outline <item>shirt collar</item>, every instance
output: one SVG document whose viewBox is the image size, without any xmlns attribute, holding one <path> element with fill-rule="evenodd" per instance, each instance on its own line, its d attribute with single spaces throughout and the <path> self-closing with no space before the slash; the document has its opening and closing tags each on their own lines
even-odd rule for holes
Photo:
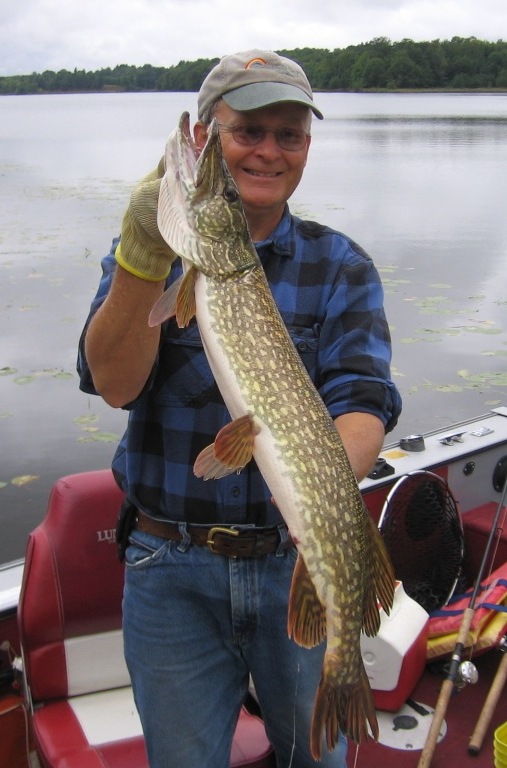
<svg viewBox="0 0 507 768">
<path fill-rule="evenodd" d="M 293 257 L 295 249 L 295 225 L 287 204 L 286 204 L 281 220 L 273 232 L 264 240 L 255 242 L 254 245 L 259 253 L 264 252 L 267 248 L 272 253 L 278 256 L 289 258 Z"/>
</svg>

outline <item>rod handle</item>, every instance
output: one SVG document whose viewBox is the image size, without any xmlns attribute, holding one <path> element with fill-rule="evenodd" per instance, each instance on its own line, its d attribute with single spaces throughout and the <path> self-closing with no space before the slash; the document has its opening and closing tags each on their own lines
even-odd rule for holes
<svg viewBox="0 0 507 768">
<path fill-rule="evenodd" d="M 496 674 L 489 691 L 469 742 L 468 751 L 470 755 L 477 755 L 481 749 L 484 737 L 507 679 L 507 653 L 504 652 Z"/>
<path fill-rule="evenodd" d="M 440 690 L 428 735 L 418 763 L 417 768 L 429 768 L 436 747 L 442 724 L 444 720 L 448 705 L 454 689 L 462 653 L 466 643 L 475 611 L 473 607 L 468 607 L 464 612 L 459 630 L 454 652 L 449 667 L 449 672 L 446 678 L 443 682 Z"/>
</svg>

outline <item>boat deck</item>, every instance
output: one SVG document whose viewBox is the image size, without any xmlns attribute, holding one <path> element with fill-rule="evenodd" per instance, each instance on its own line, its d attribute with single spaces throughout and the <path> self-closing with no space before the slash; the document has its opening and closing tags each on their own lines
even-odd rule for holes
<svg viewBox="0 0 507 768">
<path fill-rule="evenodd" d="M 500 698 L 484 738 L 482 747 L 478 754 L 473 756 L 468 753 L 468 745 L 502 657 L 500 651 L 494 650 L 473 659 L 480 675 L 478 682 L 467 686 L 452 696 L 445 717 L 446 730 L 445 737 L 437 744 L 431 763 L 432 768 L 493 768 L 493 735 L 496 728 L 507 720 L 507 690 Z M 444 678 L 441 669 L 433 669 L 429 665 L 417 684 L 410 699 L 429 711 L 427 715 L 419 714 L 418 708 L 413 710 L 413 717 L 422 724 L 415 728 L 396 728 L 394 721 L 398 713 L 384 713 L 380 715 L 381 739 L 389 738 L 405 748 L 393 748 L 371 741 L 357 748 L 354 744 L 350 745 L 347 764 L 349 768 L 417 768 L 431 716 L 432 708 L 436 703 L 442 682 Z M 423 722 L 426 717 L 429 723 Z"/>
</svg>

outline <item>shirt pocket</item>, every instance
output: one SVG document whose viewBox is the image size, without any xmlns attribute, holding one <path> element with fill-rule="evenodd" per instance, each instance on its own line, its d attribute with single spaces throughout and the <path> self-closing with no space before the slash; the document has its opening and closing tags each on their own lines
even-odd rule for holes
<svg viewBox="0 0 507 768">
<path fill-rule="evenodd" d="M 307 371 L 314 382 L 316 382 L 318 365 L 318 355 L 320 331 L 320 326 L 317 322 L 312 327 L 308 328 L 292 326 L 288 326 L 288 331 L 296 349 Z"/>
<path fill-rule="evenodd" d="M 208 402 L 212 399 L 217 400 L 217 388 L 205 354 L 197 323 L 193 322 L 184 329 L 179 329 L 174 323 L 170 323 L 166 329 L 160 348 L 159 355 L 158 369 L 152 395 L 152 401 L 155 405 L 173 407 L 189 406 L 198 407 Z"/>
</svg>

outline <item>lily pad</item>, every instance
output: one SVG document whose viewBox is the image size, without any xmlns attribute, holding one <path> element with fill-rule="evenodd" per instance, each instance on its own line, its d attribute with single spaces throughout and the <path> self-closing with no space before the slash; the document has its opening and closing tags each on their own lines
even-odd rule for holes
<svg viewBox="0 0 507 768">
<path fill-rule="evenodd" d="M 490 335 L 496 335 L 502 333 L 501 329 L 491 327 L 487 325 L 481 326 L 466 326 L 462 329 L 470 333 L 480 333 Z"/>
<path fill-rule="evenodd" d="M 74 423 L 78 424 L 79 425 L 88 424 L 97 422 L 100 418 L 95 414 L 90 414 L 92 415 L 81 416 L 74 419 Z"/>
<path fill-rule="evenodd" d="M 448 384 L 441 385 L 435 385 L 433 388 L 434 391 L 449 393 L 456 393 L 463 392 L 463 387 L 458 385 Z"/>
<path fill-rule="evenodd" d="M 467 369 L 463 369 L 457 372 L 459 376 L 474 386 L 482 386 L 486 385 L 501 386 L 507 387 L 507 372 L 486 372 L 478 374 L 471 374 Z"/>
<path fill-rule="evenodd" d="M 36 475 L 21 475 L 11 479 L 11 484 L 17 486 L 23 486 L 35 481 L 39 479 L 40 476 Z"/>
<path fill-rule="evenodd" d="M 3 376 L 12 375 L 18 372 L 16 368 L 8 367 L 4 367 L 0 369 L 0 376 Z"/>
<path fill-rule="evenodd" d="M 98 431 L 92 434 L 89 433 L 86 437 L 79 437 L 77 441 L 81 443 L 94 442 L 118 443 L 120 436 L 116 434 L 108 432 L 102 432 Z"/>
</svg>

